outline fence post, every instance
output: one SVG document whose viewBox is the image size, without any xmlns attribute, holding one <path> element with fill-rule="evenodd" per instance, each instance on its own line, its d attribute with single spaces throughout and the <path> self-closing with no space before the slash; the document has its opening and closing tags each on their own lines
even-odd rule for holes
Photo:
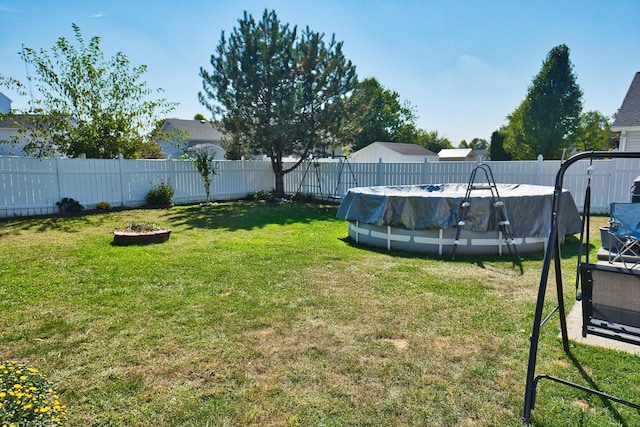
<svg viewBox="0 0 640 427">
<path fill-rule="evenodd" d="M 247 185 L 248 180 L 246 174 L 246 161 L 245 156 L 242 156 L 241 161 L 241 173 L 242 187 L 240 190 L 240 192 L 248 194 L 251 192 L 249 191 L 248 190 L 248 183 Z"/>
<path fill-rule="evenodd" d="M 118 158 L 119 173 L 120 181 L 121 206 L 121 207 L 125 207 L 125 188 L 124 167 L 124 157 L 122 153 L 119 153 Z"/>
<path fill-rule="evenodd" d="M 61 169 L 60 165 L 61 159 L 60 157 L 55 157 L 56 173 L 58 192 L 58 196 L 56 200 L 54 200 L 54 203 L 62 198 L 63 191 L 61 181 Z"/>
<path fill-rule="evenodd" d="M 384 185 L 383 181 L 382 183 L 383 169 L 383 162 L 382 158 L 379 158 L 378 164 L 377 166 L 376 181 L 376 185 L 379 186 Z"/>
<path fill-rule="evenodd" d="M 534 184 L 536 185 L 540 185 L 544 158 L 542 154 L 539 154 L 537 158 L 536 171 L 535 181 Z"/>
<path fill-rule="evenodd" d="M 425 156 L 422 168 L 422 184 L 427 184 L 428 170 L 429 165 L 428 164 L 428 158 Z"/>
<path fill-rule="evenodd" d="M 618 180 L 613 176 L 614 171 L 618 171 L 620 167 L 618 163 L 624 161 L 624 159 L 612 158 L 610 164 L 610 169 L 608 175 L 608 190 L 606 196 L 606 205 L 607 213 L 610 213 L 610 205 L 612 201 L 617 199 L 616 190 L 620 191 L 619 186 L 616 181 Z"/>
</svg>

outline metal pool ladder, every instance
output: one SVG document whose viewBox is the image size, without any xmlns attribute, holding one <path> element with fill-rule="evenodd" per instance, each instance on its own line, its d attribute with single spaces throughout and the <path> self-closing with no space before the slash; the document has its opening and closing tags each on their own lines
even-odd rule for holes
<svg viewBox="0 0 640 427">
<path fill-rule="evenodd" d="M 506 211 L 504 203 L 500 197 L 492 171 L 488 165 L 481 163 L 472 170 L 465 195 L 460 204 L 457 214 L 457 228 L 452 250 L 452 259 L 455 259 L 457 247 L 460 242 L 460 236 L 465 224 L 465 219 L 470 209 L 472 201 L 471 196 L 472 191 L 477 190 L 490 190 L 491 194 L 492 206 L 497 210 L 499 230 L 504 237 L 504 241 L 514 262 L 522 270 L 522 261 L 518 253 L 513 236 L 510 229 L 510 223 Z M 479 170 L 483 172 L 487 182 L 480 184 L 476 184 L 476 177 Z"/>
</svg>

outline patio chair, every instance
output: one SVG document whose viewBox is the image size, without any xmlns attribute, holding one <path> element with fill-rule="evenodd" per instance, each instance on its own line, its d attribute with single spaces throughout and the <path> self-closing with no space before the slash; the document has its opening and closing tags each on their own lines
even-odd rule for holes
<svg viewBox="0 0 640 427">
<path fill-rule="evenodd" d="M 630 269 L 637 267 L 640 263 L 640 203 L 612 203 L 610 206 L 610 213 L 609 230 L 611 246 L 609 252 L 609 263 L 619 262 L 623 264 L 625 268 Z"/>
<path fill-rule="evenodd" d="M 586 263 L 580 265 L 580 271 L 583 287 L 582 310 L 583 317 L 582 336 L 586 337 L 588 333 L 640 345 L 640 271 L 603 264 L 592 264 Z"/>
</svg>

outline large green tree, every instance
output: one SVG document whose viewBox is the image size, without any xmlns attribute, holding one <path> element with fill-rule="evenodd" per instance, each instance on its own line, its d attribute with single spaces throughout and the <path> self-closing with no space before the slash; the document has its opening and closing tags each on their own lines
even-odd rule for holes
<svg viewBox="0 0 640 427">
<path fill-rule="evenodd" d="M 357 84 L 352 94 L 345 102 L 345 108 L 347 112 L 347 119 L 340 138 L 345 142 L 349 143 L 354 151 L 358 150 L 376 141 L 399 142 L 415 142 L 407 140 L 416 137 L 415 121 L 416 117 L 412 107 L 407 103 L 402 102 L 398 93 L 385 88 L 374 78 L 367 78 Z"/>
<path fill-rule="evenodd" d="M 342 49 L 343 43 L 324 39 L 324 35 L 306 28 L 299 36 L 297 29 L 281 22 L 274 11 L 265 10 L 259 23 L 247 11 L 227 39 L 223 31 L 215 52 L 211 57 L 212 70 L 200 69 L 204 90 L 199 93 L 199 99 L 222 123 L 225 133 L 230 134 L 234 145 L 248 147 L 252 153 L 262 153 L 269 156 L 276 179 L 275 193 L 284 194 L 284 175 L 296 169 L 313 148 L 325 146 L 333 138 L 342 98 L 352 90 L 356 80 L 355 66 L 345 58 Z M 282 158 L 292 154 L 300 154 L 300 161 L 285 170 Z"/>
<path fill-rule="evenodd" d="M 153 140 L 155 119 L 173 110 L 176 105 L 163 98 L 151 98 L 162 90 L 151 90 L 142 78 L 147 69 L 146 65 L 132 66 L 126 55 L 120 52 L 107 60 L 100 47 L 100 37 L 94 36 L 86 43 L 79 26 L 72 24 L 76 44 L 64 37 L 59 38 L 50 51 L 25 47 L 20 55 L 33 74 L 27 76 L 28 85 L 14 78 L 0 76 L 0 82 L 26 96 L 28 87 L 33 89 L 28 111 L 17 120 L 23 126 L 12 142 L 26 141 L 23 151 L 27 154 L 39 157 L 50 156 L 57 153 L 70 157 L 85 155 L 89 158 L 115 158 L 121 153 L 128 158 L 135 158 L 150 152 L 157 156 L 158 151 Z"/>
<path fill-rule="evenodd" d="M 509 122 L 506 127 L 504 147 L 514 159 L 535 159 L 539 153 L 548 159 L 559 159 L 564 149 L 569 147 L 568 137 L 575 131 L 582 108 L 582 92 L 576 81 L 569 55 L 569 48 L 565 45 L 559 45 L 552 49 L 543 63 L 541 71 L 534 78 L 524 101 L 512 114 L 508 116 Z"/>
</svg>

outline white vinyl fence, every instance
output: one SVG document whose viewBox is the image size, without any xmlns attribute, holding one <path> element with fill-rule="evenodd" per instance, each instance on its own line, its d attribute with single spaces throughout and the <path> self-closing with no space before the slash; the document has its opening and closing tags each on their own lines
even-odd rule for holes
<svg viewBox="0 0 640 427">
<path fill-rule="evenodd" d="M 0 157 L 0 217 L 53 214 L 58 212 L 57 202 L 64 197 L 73 198 L 89 209 L 104 200 L 115 207 L 137 207 L 145 204 L 145 196 L 152 187 L 164 182 L 169 184 L 176 190 L 173 199 L 175 204 L 187 204 L 205 201 L 206 196 L 201 177 L 193 162 L 188 160 L 62 159 L 37 159 L 17 157 Z M 270 162 L 256 161 L 220 161 L 216 163 L 218 175 L 213 176 L 211 184 L 211 197 L 215 200 L 237 199 L 259 190 L 267 191 L 273 189 L 273 175 Z"/>
<path fill-rule="evenodd" d="M 324 162 L 306 163 L 285 177 L 285 191 L 294 194 L 298 189 L 304 193 L 341 196 L 351 187 L 460 183 L 468 183 L 471 172 L 478 162 L 450 162 L 399 163 L 348 163 L 344 164 Z M 591 176 L 591 213 L 608 214 L 610 202 L 631 202 L 631 187 L 640 173 L 640 159 L 619 159 L 593 160 Z M 545 161 L 541 159 L 533 161 L 482 162 L 489 165 L 497 183 L 542 185 L 547 186 L 554 186 L 557 173 L 562 163 L 558 160 Z M 584 197 L 588 182 L 589 161 L 584 160 L 572 165 L 564 175 L 563 187 L 571 192 L 580 212 L 584 204 Z M 484 179 L 484 175 L 479 173 L 478 178 Z"/>
<path fill-rule="evenodd" d="M 175 189 L 174 204 L 187 204 L 205 201 L 205 193 L 201 178 L 193 162 L 186 160 L 167 160 L 37 159 L 18 157 L 0 157 L 0 217 L 54 214 L 58 212 L 56 203 L 64 197 L 71 197 L 90 209 L 104 200 L 115 207 L 135 207 L 144 205 L 146 195 L 153 184 L 168 183 Z M 305 161 L 299 168 L 285 176 L 285 191 L 290 194 L 298 192 L 322 196 L 343 196 L 350 188 L 359 186 L 466 183 L 476 162 L 375 163 L 317 162 Z M 211 199 L 216 200 L 228 200 L 241 198 L 257 191 L 271 191 L 274 187 L 275 181 L 269 161 L 218 161 L 217 166 L 218 173 L 211 181 Z M 640 159 L 594 160 L 591 184 L 592 190 L 591 212 L 607 214 L 610 202 L 630 202 L 630 189 L 640 172 Z M 554 186 L 560 161 L 530 161 L 488 162 L 498 183 L 528 184 Z M 565 175 L 564 187 L 572 192 L 578 208 L 582 208 L 587 181 L 589 161 L 581 161 L 570 168 Z"/>
</svg>

